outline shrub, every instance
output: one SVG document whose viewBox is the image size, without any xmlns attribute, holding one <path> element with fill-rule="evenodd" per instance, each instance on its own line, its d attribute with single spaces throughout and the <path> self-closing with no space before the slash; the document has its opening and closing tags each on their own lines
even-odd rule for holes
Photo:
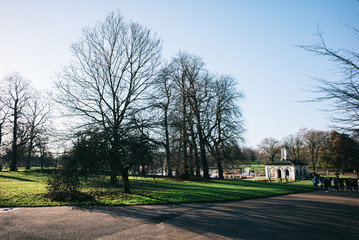
<svg viewBox="0 0 359 240">
<path fill-rule="evenodd" d="M 81 186 L 79 177 L 79 173 L 76 162 L 74 160 L 71 156 L 66 156 L 62 159 L 63 163 L 61 168 L 55 172 L 52 176 L 48 181 L 48 192 L 46 196 L 55 201 L 76 201 L 83 197 L 80 191 L 80 186 Z"/>
</svg>

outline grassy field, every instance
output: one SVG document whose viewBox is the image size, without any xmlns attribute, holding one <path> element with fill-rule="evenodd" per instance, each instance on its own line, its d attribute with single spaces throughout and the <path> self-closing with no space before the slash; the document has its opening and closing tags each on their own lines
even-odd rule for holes
<svg viewBox="0 0 359 240">
<path fill-rule="evenodd" d="M 252 169 L 257 169 L 264 170 L 265 168 L 263 163 L 259 160 L 256 160 L 252 162 L 242 163 L 241 167 L 245 167 L 244 168 L 248 167 Z"/>
<path fill-rule="evenodd" d="M 311 191 L 311 181 L 305 181 L 286 183 L 272 183 L 256 181 L 232 180 L 185 181 L 180 181 L 175 179 L 143 177 L 131 177 L 131 187 L 133 194 L 123 194 L 120 187 L 116 188 L 108 185 L 108 178 L 104 178 L 87 181 L 81 191 L 94 196 L 95 200 L 88 202 L 53 202 L 44 196 L 46 192 L 47 180 L 51 175 L 45 173 L 23 172 L 0 172 L 0 207 L 46 206 L 73 205 L 106 205 L 110 206 L 117 205 L 158 204 L 172 203 L 199 202 L 224 201 L 257 198 L 293 193 Z"/>
</svg>

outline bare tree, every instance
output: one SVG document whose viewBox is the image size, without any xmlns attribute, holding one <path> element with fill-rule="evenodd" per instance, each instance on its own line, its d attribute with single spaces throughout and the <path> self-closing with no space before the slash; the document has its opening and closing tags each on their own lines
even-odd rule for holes
<svg viewBox="0 0 359 240">
<path fill-rule="evenodd" d="M 8 115 L 8 110 L 1 100 L 2 96 L 1 94 L 0 96 L 0 162 L 3 162 L 2 161 L 2 155 L 4 154 L 3 145 L 3 140 L 5 136 L 7 133 L 6 124 L 8 123 L 7 119 Z M 1 166 L 2 163 L 0 163 Z"/>
<path fill-rule="evenodd" d="M 186 87 L 185 92 L 188 103 L 195 119 L 198 137 L 200 154 L 201 163 L 203 171 L 203 178 L 209 178 L 209 172 L 206 149 L 206 144 L 207 140 L 204 131 L 205 127 L 204 126 L 205 121 L 203 116 L 206 111 L 208 103 L 209 83 L 210 85 L 211 77 L 208 72 L 204 67 L 205 65 L 203 61 L 200 57 L 183 52 L 178 53 L 178 60 L 181 66 L 184 71 L 184 78 L 187 82 L 187 85 L 182 87 Z"/>
<path fill-rule="evenodd" d="M 226 75 L 222 75 L 215 80 L 211 88 L 212 93 L 209 101 L 211 106 L 207 112 L 207 120 L 208 122 L 207 126 L 208 130 L 206 135 L 207 145 L 217 164 L 219 178 L 223 178 L 223 170 L 222 163 L 226 156 L 226 149 L 232 145 L 236 146 L 238 141 L 242 139 L 241 136 L 244 130 L 241 118 L 242 116 L 241 111 L 238 105 L 238 101 L 244 97 L 243 93 L 237 90 L 235 80 L 233 77 Z"/>
<path fill-rule="evenodd" d="M 303 133 L 303 137 L 305 142 L 305 144 L 310 156 L 312 168 L 313 170 L 314 171 L 319 159 L 320 151 L 324 145 L 325 141 L 329 134 L 327 132 L 314 130 L 308 130 Z"/>
<path fill-rule="evenodd" d="M 22 125 L 22 129 L 20 129 L 22 123 L 19 121 L 24 118 L 25 113 L 25 109 L 28 105 L 28 102 L 31 96 L 30 91 L 30 84 L 28 80 L 23 77 L 18 73 L 12 73 L 4 78 L 3 98 L 0 99 L 3 105 L 7 107 L 12 118 L 11 123 L 12 136 L 11 151 L 11 158 L 10 171 L 16 171 L 17 169 L 18 157 L 19 159 L 18 149 L 19 145 L 24 145 L 24 137 L 27 130 Z"/>
<path fill-rule="evenodd" d="M 190 145 L 190 153 L 191 163 L 192 169 L 195 168 L 195 174 L 197 177 L 201 177 L 200 169 L 201 171 L 200 163 L 200 159 L 198 153 L 197 135 L 198 135 L 195 130 L 194 118 L 193 114 L 193 110 L 190 108 L 188 123 L 189 123 L 189 131 L 191 140 Z M 190 171 L 193 172 L 193 171 L 194 170 Z"/>
<path fill-rule="evenodd" d="M 260 143 L 259 147 L 260 157 L 265 161 L 269 162 L 273 162 L 277 156 L 280 152 L 280 148 L 279 141 L 273 138 L 266 138 Z"/>
<path fill-rule="evenodd" d="M 314 100 L 316 101 L 329 101 L 331 104 L 331 108 L 327 110 L 333 111 L 338 114 L 332 117 L 332 120 L 339 125 L 342 129 L 357 132 L 359 131 L 359 54 L 353 49 L 337 49 L 327 46 L 322 33 L 318 30 L 317 36 L 319 40 L 317 44 L 306 46 L 299 46 L 304 49 L 318 55 L 326 57 L 331 61 L 337 64 L 339 71 L 343 77 L 336 81 L 331 81 L 323 79 L 318 79 L 318 85 L 315 92 L 321 95 Z M 355 28 L 352 28 L 358 37 L 359 30 Z"/>
<path fill-rule="evenodd" d="M 225 75 L 217 77 L 208 72 L 202 59 L 195 55 L 191 55 L 185 52 L 179 52 L 168 65 L 162 73 L 161 78 L 162 87 L 158 87 L 163 93 L 159 94 L 166 100 L 160 103 L 161 108 L 167 107 L 170 100 L 168 93 L 170 92 L 172 104 L 170 110 L 170 127 L 182 137 L 175 139 L 181 144 L 177 145 L 181 152 L 182 158 L 178 158 L 180 161 L 180 175 L 187 178 L 189 174 L 193 175 L 196 170 L 196 176 L 200 176 L 200 168 L 202 168 L 203 174 L 203 178 L 209 178 L 209 170 L 207 158 L 207 150 L 216 155 L 217 164 L 221 170 L 220 164 L 226 154 L 224 150 L 230 148 L 238 140 L 240 140 L 243 129 L 243 125 L 241 119 L 241 112 L 237 104 L 238 100 L 244 96 L 235 89 L 235 81 L 232 77 Z M 166 91 L 162 90 L 164 78 L 168 82 L 172 82 L 171 88 L 166 88 Z"/>
<path fill-rule="evenodd" d="M 5 126 L 7 122 L 8 111 L 5 105 L 0 98 L 0 155 L 1 153 L 1 147 L 3 143 L 3 138 L 6 134 Z M 0 97 L 1 99 L 1 95 Z"/>
<path fill-rule="evenodd" d="M 169 116 L 173 99 L 174 84 L 173 79 L 171 75 L 169 66 L 165 66 L 161 71 L 158 76 L 155 82 L 155 88 L 154 95 L 150 98 L 154 100 L 153 107 L 161 110 L 159 124 L 162 127 L 164 135 L 164 140 L 161 141 L 165 149 L 165 154 L 166 164 L 168 172 L 168 177 L 172 177 L 172 165 L 171 161 L 170 140 L 170 131 L 169 133 L 170 123 Z"/>
<path fill-rule="evenodd" d="M 186 74 L 187 70 L 186 66 L 182 66 L 182 60 L 181 62 L 182 68 L 178 70 L 180 71 L 180 75 L 178 76 L 178 80 L 177 82 L 180 94 L 181 104 L 181 132 L 182 142 L 181 140 L 182 146 L 183 155 L 182 162 L 182 171 L 181 176 L 184 180 L 189 178 L 189 164 L 188 149 L 188 144 L 187 121 L 188 100 L 187 91 L 187 87 Z"/>
<path fill-rule="evenodd" d="M 299 132 L 293 135 L 290 135 L 285 138 L 284 143 L 288 148 L 289 150 L 289 155 L 291 160 L 300 161 L 302 160 L 304 151 L 305 143 L 303 136 L 303 131 L 299 131 Z"/>
<path fill-rule="evenodd" d="M 179 52 L 176 57 L 174 57 L 169 65 L 169 73 L 175 84 L 175 89 L 176 93 L 174 97 L 179 107 L 174 108 L 175 112 L 179 113 L 181 117 L 181 124 L 175 126 L 180 126 L 182 139 L 181 138 L 182 152 L 183 150 L 182 168 L 184 172 L 183 176 L 188 176 L 191 165 L 190 160 L 193 160 L 196 155 L 195 150 L 197 148 L 195 140 L 198 139 L 199 151 L 204 178 L 209 178 L 208 165 L 206 151 L 206 141 L 204 133 L 204 122 L 202 118 L 205 111 L 204 106 L 207 99 L 207 91 L 206 91 L 209 81 L 207 77 L 207 72 L 204 68 L 204 64 L 201 58 L 197 56 L 188 54 L 184 52 Z M 196 133 L 193 132 L 195 128 Z"/>
<path fill-rule="evenodd" d="M 70 47 L 75 58 L 74 62 L 65 68 L 57 83 L 58 93 L 55 100 L 69 109 L 72 118 L 81 117 L 80 126 L 91 125 L 97 126 L 108 134 L 108 142 L 110 155 L 111 183 L 117 184 L 118 169 L 122 177 L 124 193 L 130 193 L 130 188 L 128 176 L 128 171 L 131 166 L 120 154 L 121 135 L 126 131 L 126 124 L 129 124 L 129 116 L 141 110 L 141 98 L 146 90 L 152 83 L 159 62 L 161 49 L 161 41 L 148 29 L 136 23 L 126 23 L 120 13 L 112 11 L 103 22 L 99 22 L 94 28 L 84 28 L 82 39 Z"/>
<path fill-rule="evenodd" d="M 40 93 L 35 93 L 35 96 L 29 101 L 28 108 L 28 114 L 26 115 L 27 121 L 27 130 L 28 128 L 27 139 L 28 144 L 27 146 L 26 169 L 31 169 L 31 159 L 34 148 L 35 138 L 40 137 L 41 134 L 45 132 L 44 129 L 47 122 L 48 124 L 51 109 L 49 105 L 42 101 Z"/>
</svg>

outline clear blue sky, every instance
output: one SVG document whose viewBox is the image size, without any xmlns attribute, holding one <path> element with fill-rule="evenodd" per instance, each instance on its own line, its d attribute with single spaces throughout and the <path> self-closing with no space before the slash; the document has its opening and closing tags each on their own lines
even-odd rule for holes
<svg viewBox="0 0 359 240">
<path fill-rule="evenodd" d="M 60 1 L 34 0 L 0 0 L 0 79 L 10 72 L 17 71 L 32 82 L 35 87 L 41 89 L 49 88 L 56 72 L 60 71 L 62 66 L 68 64 L 71 58 L 69 47 L 72 42 L 76 42 L 82 34 L 81 29 L 85 26 L 92 26 L 98 21 L 103 20 L 110 11 L 120 10 L 126 20 L 136 21 L 156 32 L 163 41 L 164 58 L 169 59 L 181 49 L 202 56 L 210 71 L 234 76 L 238 81 L 238 86 L 247 96 L 240 104 L 243 110 L 247 131 L 245 135 L 247 145 L 255 147 L 264 137 L 273 137 L 278 139 L 296 132 L 301 128 L 326 130 L 330 124 L 326 113 L 318 109 L 325 108 L 324 104 L 298 102 L 314 98 L 314 94 L 306 91 L 316 82 L 310 77 L 333 79 L 340 77 L 335 71 L 335 66 L 325 58 L 313 55 L 295 46 L 308 45 L 318 41 L 314 34 L 319 25 L 330 47 L 358 49 L 358 37 L 344 24 L 358 27 L 359 19 L 359 2 L 355 0 L 198 0 L 111 0 L 86 1 L 64 0 Z"/>
</svg>

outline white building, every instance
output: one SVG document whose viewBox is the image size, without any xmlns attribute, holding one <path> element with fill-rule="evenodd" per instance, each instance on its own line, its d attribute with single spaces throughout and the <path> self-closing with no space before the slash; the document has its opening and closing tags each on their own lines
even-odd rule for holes
<svg viewBox="0 0 359 240">
<path fill-rule="evenodd" d="M 291 161 L 289 157 L 289 155 L 288 148 L 285 146 L 281 148 L 281 160 L 279 161 L 273 161 L 275 162 L 265 164 L 265 169 L 266 177 L 269 178 L 279 178 L 284 179 L 287 175 L 287 179 L 294 180 L 306 178 L 308 175 L 308 165 L 302 162 L 298 161 Z"/>
</svg>

